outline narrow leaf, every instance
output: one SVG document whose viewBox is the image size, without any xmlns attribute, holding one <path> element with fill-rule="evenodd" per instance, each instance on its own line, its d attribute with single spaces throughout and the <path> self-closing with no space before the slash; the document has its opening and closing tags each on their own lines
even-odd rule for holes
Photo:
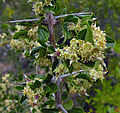
<svg viewBox="0 0 120 113">
<path fill-rule="evenodd" d="M 88 74 L 84 74 L 80 73 L 76 76 L 76 78 L 80 78 L 85 79 L 89 81 L 90 81 L 90 76 Z"/>
<path fill-rule="evenodd" d="M 71 100 L 68 101 L 64 103 L 63 102 L 63 107 L 67 110 L 68 110 L 72 109 L 73 105 L 73 101 Z"/>
<path fill-rule="evenodd" d="M 59 60 L 57 59 L 53 62 L 52 67 L 52 71 L 54 71 L 59 63 Z"/>
<path fill-rule="evenodd" d="M 22 30 L 17 32 L 13 35 L 13 39 L 19 39 L 20 36 L 27 36 L 28 31 L 26 30 L 22 31 L 24 30 Z"/>
<path fill-rule="evenodd" d="M 116 41 L 109 36 L 106 36 L 106 40 L 107 42 L 106 46 L 109 48 L 114 48 L 115 47 Z"/>
<path fill-rule="evenodd" d="M 54 83 L 50 83 L 49 87 L 50 89 L 50 93 L 54 93 L 58 90 L 58 86 Z"/>
<path fill-rule="evenodd" d="M 81 109 L 76 107 L 74 107 L 67 113 L 83 113 L 85 112 Z"/>
<path fill-rule="evenodd" d="M 77 38 L 77 39 L 84 40 L 85 40 L 86 32 L 87 34 L 87 29 L 83 29 L 78 33 Z"/>
<path fill-rule="evenodd" d="M 90 26 L 88 22 L 87 23 L 87 32 L 85 38 L 85 42 L 89 42 L 93 44 L 94 44 L 93 39 L 93 33 Z"/>
<path fill-rule="evenodd" d="M 42 109 L 41 112 L 44 113 L 59 113 L 58 109 Z"/>
<path fill-rule="evenodd" d="M 69 15 L 64 18 L 64 22 L 72 22 L 76 24 L 78 21 L 78 17 L 77 17 L 74 15 Z"/>
</svg>

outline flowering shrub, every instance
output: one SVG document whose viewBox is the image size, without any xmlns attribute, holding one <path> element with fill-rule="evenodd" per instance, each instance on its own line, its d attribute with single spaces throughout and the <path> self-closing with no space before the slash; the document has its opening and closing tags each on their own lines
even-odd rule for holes
<svg viewBox="0 0 120 113">
<path fill-rule="evenodd" d="M 28 0 L 33 3 L 33 10 L 36 15 L 40 17 L 37 22 L 33 22 L 27 23 L 23 21 L 25 23 L 19 23 L 19 25 L 16 25 L 16 31 L 12 35 L 10 42 L 11 47 L 17 50 L 22 51 L 24 56 L 28 58 L 33 59 L 37 70 L 38 66 L 42 67 L 45 71 L 44 75 L 32 74 L 28 76 L 25 75 L 24 89 L 22 91 L 23 96 L 22 97 L 23 102 L 29 104 L 33 111 L 47 113 L 45 112 L 56 113 L 62 111 L 66 113 L 72 113 L 83 112 L 83 110 L 79 108 L 75 108 L 72 101 L 67 98 L 69 94 L 75 94 L 83 95 L 81 94 L 87 95 L 86 90 L 91 87 L 93 82 L 94 82 L 98 79 L 103 80 L 105 75 L 107 71 L 106 66 L 103 59 L 105 58 L 104 54 L 104 50 L 108 48 L 114 47 L 115 41 L 110 37 L 105 34 L 105 32 L 100 30 L 100 27 L 96 26 L 94 15 L 90 13 L 81 13 L 69 14 L 57 16 L 53 16 L 53 14 L 60 14 L 61 10 L 59 4 L 56 0 Z M 55 33 L 54 26 L 59 20 L 62 24 L 63 29 L 61 33 L 63 37 L 59 37 L 58 43 L 55 39 Z M 8 37 L 7 34 L 3 37 Z M 1 39 L 3 36 L 1 34 Z M 29 21 L 35 21 L 34 20 Z"/>
</svg>

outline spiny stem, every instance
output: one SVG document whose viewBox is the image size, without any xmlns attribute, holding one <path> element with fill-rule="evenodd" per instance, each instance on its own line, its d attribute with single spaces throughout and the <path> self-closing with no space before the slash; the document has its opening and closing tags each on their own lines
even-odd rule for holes
<svg viewBox="0 0 120 113">
<path fill-rule="evenodd" d="M 85 12 L 83 13 L 75 13 L 62 15 L 58 16 L 54 16 L 55 19 L 57 19 L 68 16 L 69 15 L 73 15 L 77 16 L 80 15 L 84 15 L 91 14 L 91 12 Z M 35 19 L 29 19 L 17 20 L 5 22 L 8 23 L 14 23 L 27 22 L 37 21 L 41 19 L 39 18 Z M 43 21 L 46 23 L 46 20 Z"/>
</svg>

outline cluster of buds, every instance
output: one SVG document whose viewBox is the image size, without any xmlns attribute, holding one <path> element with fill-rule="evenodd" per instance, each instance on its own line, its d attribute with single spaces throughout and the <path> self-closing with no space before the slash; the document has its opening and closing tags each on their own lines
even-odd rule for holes
<svg viewBox="0 0 120 113">
<path fill-rule="evenodd" d="M 98 68 L 99 69 L 95 69 L 95 68 L 89 70 L 90 77 L 92 81 L 96 81 L 98 78 L 102 80 L 104 79 L 104 73 L 103 68 L 100 64 Z"/>
<path fill-rule="evenodd" d="M 24 45 L 22 41 L 12 39 L 10 42 L 10 45 L 11 47 L 16 49 L 17 50 L 23 50 Z"/>
<path fill-rule="evenodd" d="M 52 61 L 46 57 L 41 57 L 43 58 L 37 58 L 37 60 L 35 62 L 37 65 L 49 67 L 50 65 L 51 67 Z M 39 56 L 38 55 L 38 57 L 39 57 Z"/>
<path fill-rule="evenodd" d="M 27 79 L 27 82 L 26 87 L 24 87 L 23 93 L 26 97 L 27 95 L 28 101 L 27 99 L 27 103 L 33 107 L 37 105 L 38 103 L 42 102 L 42 98 L 43 98 L 41 94 L 44 92 L 42 85 L 40 88 L 37 88 L 34 90 L 31 89 L 30 84 L 32 84 L 36 81 L 34 80 L 37 80 L 41 82 L 41 79 L 37 78 L 33 80 Z"/>
<path fill-rule="evenodd" d="M 7 38 L 8 38 L 6 33 L 2 33 L 1 35 L 0 33 L 0 46 L 2 47 L 10 42 L 9 41 Z"/>
<path fill-rule="evenodd" d="M 83 79 L 77 79 L 79 78 L 75 79 L 74 79 L 70 85 L 69 83 L 70 87 L 70 94 L 80 93 L 78 94 L 80 95 L 84 94 L 84 95 L 88 96 L 88 93 L 87 95 L 86 90 L 92 86 L 88 81 Z"/>
<path fill-rule="evenodd" d="M 106 38 L 105 37 L 106 35 L 103 30 L 102 32 L 100 29 L 100 27 L 96 27 L 96 24 L 95 24 L 91 26 L 93 33 L 94 46 L 98 49 L 104 51 L 102 50 L 106 49 Z"/>
<path fill-rule="evenodd" d="M 68 73 L 68 70 L 66 66 L 61 63 L 59 65 L 54 71 L 56 74 L 57 75 L 62 75 L 66 73 L 67 71 Z"/>
<path fill-rule="evenodd" d="M 68 29 L 72 31 L 72 30 L 76 30 L 74 31 L 78 32 L 87 27 L 88 26 L 85 26 L 81 27 L 81 20 L 79 18 L 77 24 L 73 23 L 74 22 L 69 23 Z"/>
<path fill-rule="evenodd" d="M 67 47 L 69 46 L 62 48 L 64 49 L 59 50 L 60 52 L 60 56 L 65 59 L 70 59 L 72 63 L 75 62 L 76 62 L 80 59 L 82 62 L 95 61 L 99 56 L 102 60 L 104 57 L 103 50 L 99 50 L 97 47 L 93 46 L 93 44 L 89 42 L 86 42 L 82 40 L 78 40 L 74 38 L 70 41 L 70 47 Z"/>
<path fill-rule="evenodd" d="M 17 32 L 21 30 L 25 30 L 25 26 L 17 25 L 15 26 L 17 30 L 15 31 Z"/>
<path fill-rule="evenodd" d="M 1 35 L 0 33 L 0 39 L 3 39 L 7 36 L 6 33 L 2 33 Z"/>
<path fill-rule="evenodd" d="M 38 39 L 38 25 L 37 27 L 31 28 L 28 32 L 28 36 L 33 39 Z"/>
<path fill-rule="evenodd" d="M 44 6 L 52 5 L 51 0 L 45 0 L 44 2 L 37 0 L 30 0 L 27 2 L 34 2 L 33 7 L 33 11 L 34 11 L 36 15 L 43 14 L 44 12 Z"/>
</svg>

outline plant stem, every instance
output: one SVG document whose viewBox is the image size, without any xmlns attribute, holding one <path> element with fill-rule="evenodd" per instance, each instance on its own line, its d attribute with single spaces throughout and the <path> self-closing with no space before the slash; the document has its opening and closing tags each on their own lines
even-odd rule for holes
<svg viewBox="0 0 120 113">
<path fill-rule="evenodd" d="M 45 15 L 47 15 L 46 18 L 48 24 L 48 28 L 50 36 L 49 38 L 50 40 L 50 44 L 54 46 L 55 48 L 56 46 L 55 39 L 55 35 L 54 30 L 55 20 L 53 16 L 52 12 L 50 12 Z"/>
<path fill-rule="evenodd" d="M 57 19 L 68 16 L 69 15 L 73 15 L 77 16 L 80 15 L 84 15 L 91 14 L 91 12 L 86 12 L 84 13 L 75 13 L 62 15 L 58 16 L 54 16 L 55 19 Z M 39 18 L 35 19 L 29 19 L 17 20 L 5 22 L 8 23 L 14 23 L 27 22 L 37 21 L 41 19 Z M 46 20 L 42 20 L 45 21 L 42 23 L 46 23 Z"/>
</svg>

